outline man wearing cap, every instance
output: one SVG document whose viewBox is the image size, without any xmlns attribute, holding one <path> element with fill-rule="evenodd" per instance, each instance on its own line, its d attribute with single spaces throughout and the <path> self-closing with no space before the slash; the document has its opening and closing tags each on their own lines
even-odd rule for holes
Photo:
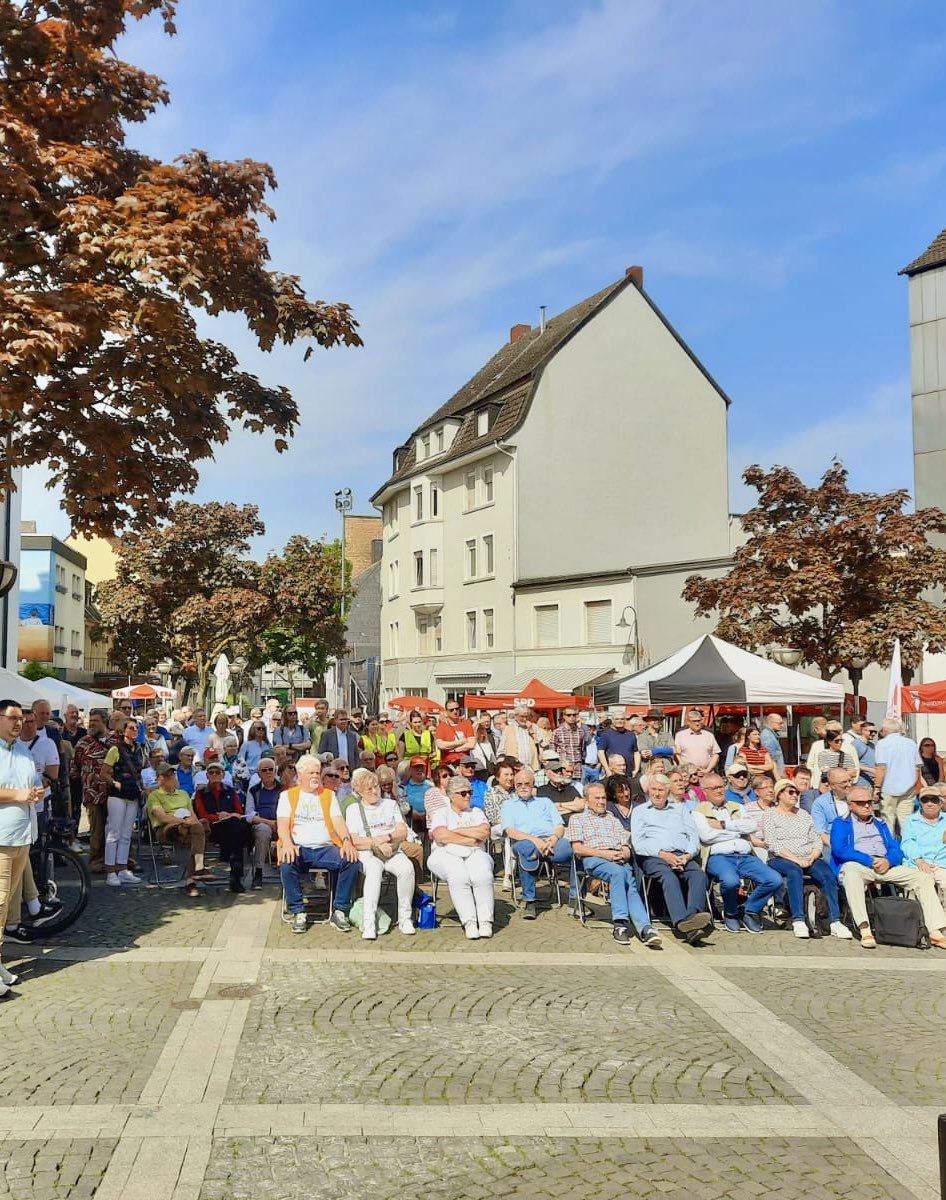
<svg viewBox="0 0 946 1200">
<path fill-rule="evenodd" d="M 277 777 L 275 760 L 265 756 L 258 764 L 258 781 L 249 787 L 246 795 L 245 818 L 253 833 L 255 852 L 255 866 L 252 886 L 255 891 L 262 888 L 263 865 L 269 862 L 272 844 L 277 832 L 276 811 L 281 790 Z"/>
<path fill-rule="evenodd" d="M 544 768 L 548 781 L 536 790 L 536 795 L 550 799 L 554 804 L 566 827 L 572 814 L 584 811 L 585 804 L 581 794 L 565 775 L 558 755 L 550 751 L 545 751 L 542 756 Z"/>
<path fill-rule="evenodd" d="M 734 763 L 726 770 L 726 787 L 725 798 L 727 802 L 742 805 L 756 801 L 757 797 L 750 783 L 748 767 L 743 763 Z"/>
<path fill-rule="evenodd" d="M 427 759 L 422 756 L 415 756 L 409 760 L 409 768 L 407 778 L 403 787 L 403 795 L 410 807 L 410 816 L 413 828 L 417 831 L 422 833 L 426 831 L 426 813 L 424 799 L 427 790 L 433 786 L 432 782 L 427 776 Z"/>
<path fill-rule="evenodd" d="M 239 746 L 243 744 L 244 738 L 243 726 L 240 718 L 241 714 L 239 706 L 234 705 L 227 708 L 226 711 L 228 732 L 233 734 L 237 738 Z"/>
<path fill-rule="evenodd" d="M 940 808 L 942 796 L 937 787 L 926 787 L 919 793 L 919 810 L 908 817 L 904 823 L 902 842 L 902 848 L 906 864 L 932 876 L 941 897 L 946 899 L 946 813 Z"/>
<path fill-rule="evenodd" d="M 647 764 L 654 756 L 654 750 L 659 749 L 671 751 L 669 755 L 659 757 L 666 757 L 668 761 L 672 757 L 673 741 L 669 733 L 662 728 L 663 722 L 663 713 L 658 709 L 649 709 L 643 719 L 643 728 L 641 732 L 636 734 L 638 747 L 643 762 Z"/>
<path fill-rule="evenodd" d="M 599 780 L 603 776 L 599 763 L 597 737 L 599 725 L 597 716 L 592 710 L 586 718 L 584 727 L 585 743 L 584 757 L 580 760 L 582 782 L 585 784 Z"/>
<path fill-rule="evenodd" d="M 441 753 L 440 760 L 442 764 L 455 766 L 470 752 L 475 744 L 475 738 L 472 723 L 462 716 L 462 710 L 457 700 L 447 700 L 445 707 L 445 718 L 437 724 L 435 731 L 436 745 Z"/>
<path fill-rule="evenodd" d="M 700 709 L 694 708 L 687 711 L 686 728 L 679 731 L 674 738 L 674 750 L 679 761 L 694 763 L 701 776 L 705 775 L 715 770 L 721 753 L 721 749 L 713 733 L 704 728 L 704 712 Z"/>
<path fill-rule="evenodd" d="M 190 797 L 178 787 L 176 766 L 162 762 L 157 768 L 158 786 L 148 793 L 146 808 L 151 825 L 160 843 L 182 846 L 190 852 L 185 870 L 185 893 L 193 898 L 200 894 L 196 881 L 213 878 L 213 873 L 205 868 L 204 861 L 206 838 L 205 827 L 197 817 Z"/>
<path fill-rule="evenodd" d="M 523 916 L 527 921 L 536 919 L 536 885 L 540 862 L 546 861 L 554 865 L 570 863 L 572 856 L 570 844 L 563 839 L 564 825 L 554 805 L 549 799 L 536 796 L 533 770 L 523 765 L 515 775 L 515 795 L 503 804 L 501 816 L 502 829 L 512 844 L 513 853 L 518 861 L 523 897 Z"/>
<path fill-rule="evenodd" d="M 579 720 L 579 711 L 573 703 L 563 708 L 561 721 L 552 734 L 551 748 L 562 761 L 566 760 L 578 764 L 584 764 L 589 739 Z"/>
<path fill-rule="evenodd" d="M 252 844 L 253 834 L 243 819 L 244 813 L 240 799 L 234 788 L 225 784 L 223 766 L 217 762 L 211 762 L 206 770 L 208 782 L 196 789 L 194 797 L 194 808 L 197 815 L 210 831 L 210 837 L 220 848 L 222 857 L 228 861 L 230 866 L 230 876 L 229 887 L 232 892 L 241 893 L 246 890 L 242 882 L 244 862 L 244 849 Z"/>
<path fill-rule="evenodd" d="M 612 728 L 599 731 L 597 738 L 598 762 L 606 777 L 615 773 L 609 764 L 609 756 L 616 754 L 621 755 L 626 765 L 626 774 L 637 774 L 640 769 L 640 756 L 636 737 L 627 727 L 627 716 L 622 710 L 612 714 Z"/>
<path fill-rule="evenodd" d="M 471 755 L 467 754 L 460 758 L 456 765 L 456 769 L 461 777 L 467 780 L 471 788 L 471 807 L 482 810 L 485 806 L 485 799 L 487 788 L 487 779 L 476 779 L 475 773 L 479 763 Z"/>
</svg>

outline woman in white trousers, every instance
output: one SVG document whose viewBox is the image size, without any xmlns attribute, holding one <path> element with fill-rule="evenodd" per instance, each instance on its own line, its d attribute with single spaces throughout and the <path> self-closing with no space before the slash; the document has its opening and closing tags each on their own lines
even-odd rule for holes
<svg viewBox="0 0 946 1200">
<path fill-rule="evenodd" d="M 455 910 L 469 940 L 492 937 L 494 909 L 493 860 L 483 847 L 490 835 L 490 827 L 483 810 L 471 808 L 471 783 L 462 777 L 449 779 L 447 786 L 449 806 L 434 813 L 430 822 L 430 836 L 436 844 L 428 859 L 428 866 L 432 873 L 446 881 Z"/>
<path fill-rule="evenodd" d="M 377 911 L 383 874 L 387 872 L 395 876 L 398 902 L 398 928 L 402 934 L 411 935 L 417 933 L 412 921 L 412 902 L 415 880 L 413 864 L 399 847 L 407 838 L 408 832 L 396 801 L 389 796 L 381 797 L 380 784 L 374 772 L 365 768 L 357 768 L 352 777 L 353 800 L 345 807 L 345 820 L 364 870 L 362 939 L 377 939 Z"/>
<path fill-rule="evenodd" d="M 141 883 L 141 878 L 133 874 L 128 868 L 129 853 L 134 824 L 138 813 L 141 796 L 141 773 L 144 763 L 144 749 L 138 741 L 138 720 L 131 719 L 123 722 L 121 742 L 108 750 L 104 762 L 111 770 L 108 786 L 106 835 L 104 855 L 107 885 L 115 886 Z"/>
</svg>

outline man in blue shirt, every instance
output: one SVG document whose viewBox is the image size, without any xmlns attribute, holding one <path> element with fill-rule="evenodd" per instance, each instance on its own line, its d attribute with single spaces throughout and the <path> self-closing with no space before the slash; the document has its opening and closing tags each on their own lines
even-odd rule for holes
<svg viewBox="0 0 946 1200">
<path fill-rule="evenodd" d="M 692 944 L 700 940 L 712 930 L 712 919 L 707 906 L 707 877 L 696 861 L 700 848 L 700 838 L 692 816 L 683 805 L 668 805 L 669 781 L 666 776 L 658 774 L 649 777 L 648 800 L 633 810 L 631 818 L 631 842 L 642 872 L 646 878 L 656 879 L 660 883 L 671 921 L 676 931 Z"/>
<path fill-rule="evenodd" d="M 472 808 L 484 809 L 484 805 L 487 788 L 487 780 L 475 778 L 475 771 L 479 764 L 472 756 L 467 755 L 460 759 L 457 765 L 459 773 L 468 781 L 472 789 L 471 804 Z"/>
<path fill-rule="evenodd" d="M 608 764 L 608 755 L 619 754 L 624 758 L 628 775 L 637 774 L 640 768 L 640 756 L 637 745 L 637 739 L 634 733 L 627 729 L 627 717 L 622 713 L 613 715 L 611 727 L 600 731 L 597 736 L 597 745 L 599 762 L 606 777 L 613 773 Z"/>
<path fill-rule="evenodd" d="M 0 700 L 0 930 L 6 926 L 11 898 L 17 890 L 27 863 L 35 819 L 32 809 L 44 796 L 44 787 L 35 785 L 36 770 L 32 755 L 20 738 L 23 720 L 23 707 L 15 700 Z M 0 964 L 0 999 L 5 998 L 19 978 Z M 19 912 L 13 918 L 18 924 Z"/>
<path fill-rule="evenodd" d="M 824 845 L 829 848 L 831 844 L 830 836 L 831 826 L 835 820 L 849 816 L 847 797 L 851 787 L 850 774 L 848 769 L 836 766 L 827 772 L 828 791 L 821 794 L 814 802 L 811 809 L 812 822 Z"/>
<path fill-rule="evenodd" d="M 735 764 L 726 771 L 726 778 L 725 801 L 742 805 L 748 803 L 753 802 L 757 799 L 756 794 L 749 782 L 749 770 L 744 764 Z"/>
<path fill-rule="evenodd" d="M 857 783 L 861 786 L 874 788 L 876 757 L 876 727 L 869 721 L 863 718 L 856 718 L 851 724 L 850 730 L 851 742 L 858 758 L 860 771 Z"/>
<path fill-rule="evenodd" d="M 564 824 L 553 802 L 547 798 L 536 796 L 534 771 L 523 766 L 515 775 L 515 795 L 503 803 L 501 813 L 502 829 L 511 842 L 519 867 L 524 905 L 523 918 L 529 920 L 536 919 L 536 884 L 540 863 L 545 860 L 553 865 L 570 863 L 572 856 L 570 843 L 563 839 Z"/>
<path fill-rule="evenodd" d="M 774 764 L 776 777 L 778 779 L 785 777 L 785 769 L 784 756 L 780 740 L 784 729 L 784 721 L 781 715 L 777 713 L 770 713 L 765 718 L 761 734 L 761 745 L 769 754 Z"/>
</svg>

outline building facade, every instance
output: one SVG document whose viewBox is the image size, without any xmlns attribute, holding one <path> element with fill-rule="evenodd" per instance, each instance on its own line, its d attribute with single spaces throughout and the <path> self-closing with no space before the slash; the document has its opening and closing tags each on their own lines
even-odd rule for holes
<svg viewBox="0 0 946 1200">
<path fill-rule="evenodd" d="M 720 573 L 730 565 L 727 456 L 727 398 L 643 289 L 641 268 L 631 268 L 622 279 L 535 328 L 517 324 L 499 352 L 395 452 L 392 475 L 372 498 L 384 517 L 381 574 L 382 702 L 403 693 L 442 699 L 470 692 L 515 691 L 534 676 L 562 690 L 580 693 L 591 685 L 658 659 L 709 628 L 680 597 L 686 575 Z"/>
<path fill-rule="evenodd" d="M 17 660 L 22 663 L 34 661 L 53 668 L 61 678 L 72 680 L 82 676 L 84 663 L 86 590 L 85 585 L 86 558 L 71 547 L 53 536 L 37 534 L 33 522 L 26 522 L 21 536 L 18 611 Z"/>
</svg>

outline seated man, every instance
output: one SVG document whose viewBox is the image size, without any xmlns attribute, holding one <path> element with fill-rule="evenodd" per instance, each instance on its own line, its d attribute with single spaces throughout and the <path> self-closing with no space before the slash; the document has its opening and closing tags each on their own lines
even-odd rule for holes
<svg viewBox="0 0 946 1200">
<path fill-rule="evenodd" d="M 141 786 L 143 795 L 146 799 L 158 786 L 158 770 L 166 758 L 165 752 L 158 746 L 148 752 L 148 765 L 141 770 Z"/>
<path fill-rule="evenodd" d="M 847 798 L 851 785 L 849 772 L 843 768 L 833 768 L 827 772 L 827 790 L 821 793 L 812 803 L 811 814 L 814 827 L 826 848 L 830 851 L 830 829 L 835 819 L 848 816 L 849 812 Z"/>
<path fill-rule="evenodd" d="M 193 898 L 200 896 L 197 880 L 214 879 L 213 873 L 205 868 L 204 859 L 206 836 L 205 827 L 195 814 L 192 800 L 178 785 L 176 766 L 163 762 L 157 769 L 158 786 L 148 793 L 146 805 L 148 817 L 160 843 L 183 846 L 190 852 L 185 871 L 185 894 Z"/>
<path fill-rule="evenodd" d="M 515 796 L 505 801 L 502 807 L 501 820 L 502 829 L 511 843 L 513 853 L 518 861 L 521 876 L 524 907 L 523 918 L 529 920 L 536 919 L 536 883 L 540 862 L 545 860 L 555 864 L 571 863 L 571 849 L 567 841 L 563 840 L 564 826 L 555 806 L 550 800 L 536 796 L 533 770 L 522 766 L 514 777 Z"/>
<path fill-rule="evenodd" d="M 631 818 L 631 842 L 642 872 L 645 876 L 659 881 L 673 926 L 677 933 L 691 943 L 697 942 L 712 930 L 712 919 L 707 906 L 707 877 L 695 861 L 700 845 L 699 835 L 692 816 L 683 805 L 669 805 L 669 781 L 664 774 L 649 775 L 648 800 L 633 810 Z"/>
<path fill-rule="evenodd" d="M 757 798 L 756 794 L 750 783 L 748 767 L 743 763 L 733 763 L 726 771 L 725 802 L 740 805 L 755 802 Z M 712 799 L 707 792 L 707 800 Z M 705 782 L 702 786 L 706 792 Z"/>
<path fill-rule="evenodd" d="M 241 893 L 246 890 L 242 882 L 244 859 L 244 849 L 251 844 L 253 835 L 243 819 L 244 813 L 241 800 L 233 787 L 225 784 L 223 765 L 212 761 L 207 768 L 207 783 L 197 788 L 193 800 L 195 812 L 209 834 L 210 840 L 219 846 L 222 857 L 228 861 L 230 868 L 229 888 L 232 892 Z"/>
<path fill-rule="evenodd" d="M 403 785 L 402 792 L 410 807 L 411 826 L 417 833 L 425 833 L 427 827 L 424 800 L 427 790 L 433 786 L 427 775 L 427 758 L 416 756 L 409 760 L 409 768 L 406 780 Z"/>
<path fill-rule="evenodd" d="M 874 817 L 872 792 L 868 789 L 855 785 L 848 793 L 849 816 L 835 818 L 831 826 L 830 839 L 833 866 L 841 881 L 854 919 L 859 928 L 862 948 L 876 948 L 876 942 L 869 925 L 865 897 L 866 884 L 870 882 L 886 882 L 901 886 L 912 892 L 921 906 L 931 942 L 936 947 L 946 949 L 946 914 L 936 892 L 933 876 L 913 867 L 904 866 L 902 848 L 884 820 Z"/>
<path fill-rule="evenodd" d="M 768 900 L 783 890 L 782 876 L 770 868 L 755 855 L 749 838 L 756 830 L 756 820 L 745 815 L 741 804 L 726 800 L 726 784 L 718 774 L 706 774 L 701 783 L 708 799 L 697 807 L 693 817 L 702 845 L 706 850 L 704 866 L 707 877 L 719 881 L 723 904 L 723 924 L 728 931 L 738 933 L 742 927 L 753 933 L 761 933 L 763 928 L 761 914 Z M 738 914 L 741 880 L 751 880 L 755 885 L 745 903 L 741 923 Z"/>
<path fill-rule="evenodd" d="M 271 847 L 277 835 L 277 824 L 276 815 L 279 797 L 282 789 L 276 774 L 276 764 L 273 758 L 263 757 L 258 764 L 259 781 L 247 790 L 245 808 L 245 818 L 253 833 L 255 853 L 255 865 L 252 886 L 254 890 L 262 889 L 263 866 L 270 861 Z"/>
<path fill-rule="evenodd" d="M 941 897 L 946 897 L 946 814 L 941 807 L 942 796 L 937 787 L 922 789 L 919 797 L 920 809 L 905 820 L 902 844 L 906 864 L 932 876 Z"/>
<path fill-rule="evenodd" d="M 799 792 L 799 807 L 810 815 L 815 802 L 822 793 L 822 788 L 812 785 L 811 773 L 807 766 L 801 765 L 796 768 L 792 778 Z"/>
<path fill-rule="evenodd" d="M 480 779 L 476 778 L 475 773 L 479 765 L 476 759 L 469 755 L 464 755 L 456 764 L 459 776 L 466 780 L 471 789 L 471 807 L 480 810 L 484 810 L 485 797 L 487 790 L 487 782 L 485 778 Z"/>
<path fill-rule="evenodd" d="M 337 873 L 334 895 L 334 904 L 330 922 L 340 932 L 350 932 L 351 925 L 348 918 L 355 882 L 362 868 L 336 796 L 330 789 L 321 787 L 321 764 L 316 756 L 302 755 L 296 766 L 299 784 L 282 792 L 277 805 L 278 857 L 287 910 L 292 914 L 292 932 L 305 933 L 307 925 L 300 880 L 312 866 Z"/>
<path fill-rule="evenodd" d="M 547 782 L 537 789 L 537 796 L 549 798 L 554 804 L 566 827 L 572 814 L 583 812 L 584 802 L 581 795 L 564 773 L 561 761 L 558 756 L 547 752 L 543 752 L 543 766 L 546 772 Z"/>
<path fill-rule="evenodd" d="M 567 827 L 566 835 L 576 860 L 580 860 L 584 872 L 609 884 L 614 940 L 623 945 L 630 944 L 630 928 L 631 924 L 645 946 L 654 949 L 662 949 L 660 936 L 652 925 L 646 908 L 638 892 L 630 860 L 632 856 L 628 836 L 621 824 L 608 810 L 605 784 L 593 781 L 585 786 L 585 811 L 574 814 Z"/>
</svg>

